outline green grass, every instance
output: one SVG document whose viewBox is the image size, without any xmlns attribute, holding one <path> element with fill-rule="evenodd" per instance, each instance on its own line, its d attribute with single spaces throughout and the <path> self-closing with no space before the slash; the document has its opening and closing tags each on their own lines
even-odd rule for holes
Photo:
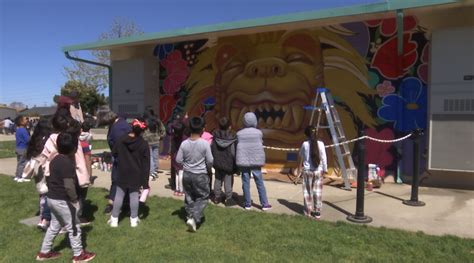
<svg viewBox="0 0 474 263">
<path fill-rule="evenodd" d="M 15 141 L 0 141 L 0 158 L 9 158 L 16 157 L 15 148 Z M 104 149 L 105 150 L 109 150 L 109 147 L 106 140 L 94 140 L 93 139 L 92 144 L 94 150 Z"/>
<path fill-rule="evenodd" d="M 87 249 L 98 253 L 95 262 L 282 262 L 423 262 L 474 262 L 474 240 L 449 236 L 439 237 L 396 230 L 355 225 L 341 222 L 337 223 L 311 221 L 301 216 L 292 216 L 243 211 L 239 209 L 223 208 L 210 205 L 205 211 L 206 221 L 196 233 L 189 233 L 182 217 L 182 202 L 174 199 L 151 197 L 148 203 L 149 213 L 135 230 L 131 228 L 127 217 L 120 221 L 118 229 L 112 229 L 106 225 L 107 218 L 102 212 L 106 202 L 104 189 L 93 188 L 88 192 L 92 203 L 90 213 L 94 223 L 83 228 Z M 0 262 L 33 262 L 42 241 L 43 233 L 33 227 L 20 224 L 19 220 L 33 216 L 37 210 L 38 197 L 32 184 L 15 184 L 8 176 L 0 176 L 0 209 L 2 216 L 0 223 Z M 70 262 L 71 253 L 63 234 L 56 239 L 55 247 L 64 254 L 57 262 Z"/>
</svg>

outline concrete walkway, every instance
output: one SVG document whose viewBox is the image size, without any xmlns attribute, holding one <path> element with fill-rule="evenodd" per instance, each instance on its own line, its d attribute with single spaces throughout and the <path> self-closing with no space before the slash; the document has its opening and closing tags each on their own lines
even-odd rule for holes
<svg viewBox="0 0 474 263">
<path fill-rule="evenodd" d="M 410 185 L 402 185 L 391 183 L 386 183 L 382 187 L 371 192 L 366 192 L 365 199 L 365 213 L 373 218 L 373 222 L 367 225 L 374 226 L 401 229 L 411 231 L 420 231 L 433 235 L 442 235 L 446 234 L 469 238 L 474 238 L 474 191 L 458 190 L 423 187 L 419 189 L 419 200 L 424 201 L 427 206 L 419 207 L 414 207 L 403 205 L 402 200 L 409 199 L 411 189 Z M 268 196 L 273 209 L 269 212 L 283 214 L 302 214 L 303 208 L 302 187 L 287 183 L 271 181 L 265 181 Z M 322 220 L 348 222 L 346 216 L 355 212 L 356 194 L 355 190 L 349 192 L 325 185 L 323 192 L 323 198 L 324 202 L 322 216 Z M 170 190 L 163 188 L 168 183 L 169 171 L 165 170 L 157 181 L 151 181 L 151 195 L 180 199 L 184 197 L 175 197 Z M 16 165 L 16 158 L 0 159 L 0 174 L 13 175 Z M 109 173 L 97 170 L 93 170 L 94 175 L 98 176 L 94 186 L 108 188 L 110 183 L 110 177 Z M 239 202 L 242 202 L 242 193 L 240 177 L 235 177 L 234 191 L 239 195 Z M 253 200 L 255 204 L 254 210 L 259 210 L 257 190 L 253 182 L 251 188 Z M 236 209 L 240 209 L 245 212 L 242 208 L 235 206 Z"/>
</svg>

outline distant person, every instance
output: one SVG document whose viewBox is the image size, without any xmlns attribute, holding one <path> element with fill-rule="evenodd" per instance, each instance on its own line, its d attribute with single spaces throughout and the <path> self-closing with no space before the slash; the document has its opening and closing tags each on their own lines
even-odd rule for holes
<svg viewBox="0 0 474 263">
<path fill-rule="evenodd" d="M 153 110 L 148 111 L 150 112 L 144 114 L 144 118 L 147 124 L 147 128 L 143 134 L 143 138 L 148 142 L 150 149 L 150 175 L 154 180 L 158 178 L 159 164 L 159 160 L 160 142 L 166 134 L 166 130 L 163 124 L 159 118 L 154 114 Z"/>
<path fill-rule="evenodd" d="M 211 145 L 211 148 L 214 159 L 213 166 L 215 170 L 214 197 L 214 203 L 218 203 L 222 201 L 228 206 L 234 205 L 234 202 L 232 198 L 232 183 L 233 175 L 236 170 L 235 159 L 237 138 L 235 134 L 231 129 L 230 124 L 230 120 L 226 117 L 219 118 L 219 130 L 215 130 L 213 133 L 213 141 Z M 224 198 L 222 198 L 222 184 L 224 184 L 225 193 Z"/>
<path fill-rule="evenodd" d="M 262 210 L 266 211 L 272 208 L 268 201 L 261 169 L 265 163 L 265 153 L 263 147 L 263 134 L 260 130 L 256 128 L 258 123 L 256 116 L 253 112 L 247 112 L 244 116 L 243 124 L 244 128 L 237 133 L 238 143 L 237 141 L 236 163 L 242 174 L 242 185 L 245 201 L 244 208 L 249 211 L 252 207 L 252 202 L 250 192 L 250 177 L 253 175 L 257 188 Z"/>
<path fill-rule="evenodd" d="M 14 124 L 10 117 L 8 117 L 4 120 L 3 124 L 4 122 L 4 128 L 5 134 L 10 134 L 8 133 L 13 134 L 14 132 Z"/>
<path fill-rule="evenodd" d="M 88 169 L 90 177 L 91 183 L 92 185 L 96 177 L 92 176 L 92 142 L 93 136 L 90 130 L 92 126 L 91 122 L 86 120 L 82 123 L 81 128 L 81 132 L 79 138 L 79 140 L 82 150 L 84 154 L 86 165 Z"/>
<path fill-rule="evenodd" d="M 201 138 L 208 142 L 210 146 L 212 143 L 213 139 L 213 135 L 207 131 L 206 132 L 205 124 L 204 122 L 203 132 L 202 130 Z M 208 169 L 209 184 L 210 194 L 211 199 L 214 199 L 214 193 L 212 190 L 213 171 L 213 170 L 212 166 L 209 166 Z"/>
<path fill-rule="evenodd" d="M 14 179 L 16 182 L 20 182 L 29 181 L 29 179 L 23 179 L 22 176 L 23 170 L 26 164 L 27 160 L 26 156 L 26 152 L 30 138 L 28 130 L 26 129 L 27 121 L 26 117 L 19 115 L 15 120 L 15 124 L 17 128 L 15 135 L 16 143 L 15 141 L 16 146 L 15 150 L 17 158 L 17 165 Z"/>
<path fill-rule="evenodd" d="M 103 118 L 104 121 L 109 127 L 107 135 L 107 140 L 110 150 L 112 151 L 114 146 L 118 139 L 127 134 L 131 132 L 131 128 L 126 120 L 125 115 L 121 114 L 120 116 L 111 111 L 109 111 Z M 118 170 L 117 166 L 118 162 L 118 159 L 114 157 L 112 161 L 111 182 L 108 199 L 108 204 L 104 210 L 104 214 L 108 214 L 112 212 L 114 199 L 116 192 L 117 188 Z"/>
<path fill-rule="evenodd" d="M 175 115 L 175 116 L 172 122 L 168 126 L 167 133 L 170 137 L 170 146 L 171 164 L 172 162 L 170 174 L 171 173 L 170 181 L 169 185 L 166 185 L 165 188 L 171 188 L 172 191 L 176 191 L 176 179 L 177 171 L 176 167 L 179 166 L 175 164 L 175 159 L 176 155 L 181 143 L 185 139 L 185 135 L 186 126 L 180 113 Z"/>
<path fill-rule="evenodd" d="M 128 192 L 130 200 L 130 221 L 131 227 L 136 227 L 139 222 L 138 216 L 139 200 L 139 192 L 140 188 L 149 189 L 149 180 L 150 158 L 149 145 L 141 136 L 146 128 L 146 123 L 138 119 L 134 119 L 131 124 L 132 128 L 131 132 L 123 136 L 117 140 L 112 151 L 112 155 L 118 160 L 117 165 L 118 173 L 116 193 L 114 200 L 112 214 L 108 222 L 111 227 L 118 227 L 118 219 L 122 206 L 125 195 Z"/>
<path fill-rule="evenodd" d="M 51 222 L 43 240 L 40 252 L 36 255 L 36 260 L 41 261 L 57 258 L 61 256 L 60 253 L 52 250 L 54 240 L 63 227 L 68 231 L 69 243 L 73 251 L 73 262 L 83 262 L 92 260 L 97 255 L 83 249 L 82 241 L 81 230 L 78 226 L 79 221 L 78 216 L 79 204 L 78 195 L 76 190 L 78 186 L 74 157 L 74 155 L 77 150 L 78 140 L 68 133 L 60 133 L 57 138 L 57 143 L 58 153 L 50 163 L 50 174 L 47 178 L 48 194 L 47 193 L 48 205 L 52 214 Z"/>
<path fill-rule="evenodd" d="M 212 166 L 213 158 L 209 143 L 204 140 L 200 137 L 203 129 L 203 120 L 198 117 L 194 117 L 189 120 L 190 133 L 191 131 L 190 137 L 183 142 L 179 148 L 176 158 L 176 162 L 183 165 L 183 184 L 185 195 L 185 208 L 187 215 L 187 219 L 186 223 L 189 227 L 189 231 L 194 232 L 196 231 L 198 226 L 202 223 L 203 213 L 208 203 L 208 199 L 210 191 L 209 186 L 209 178 L 207 174 L 207 166 Z"/>
<path fill-rule="evenodd" d="M 177 196 L 183 196 L 184 194 L 183 179 L 183 168 L 182 164 L 178 163 L 176 160 L 177 151 L 171 156 L 171 168 L 174 173 L 175 173 L 174 188 L 175 186 L 174 195 Z M 173 134 L 172 141 L 173 145 L 179 149 L 180 146 L 184 138 L 185 138 L 184 133 L 185 127 L 183 123 L 179 122 L 178 122 L 174 124 L 173 129 Z"/>
<path fill-rule="evenodd" d="M 323 174 L 327 172 L 327 163 L 325 147 L 324 143 L 320 140 L 318 138 L 316 134 L 316 130 L 314 126 L 308 126 L 305 130 L 305 134 L 307 138 L 303 143 L 300 150 L 299 155 L 302 161 L 303 192 L 304 198 L 304 205 L 305 207 L 304 214 L 309 217 L 314 218 L 319 220 L 321 216 L 322 202 Z"/>
</svg>

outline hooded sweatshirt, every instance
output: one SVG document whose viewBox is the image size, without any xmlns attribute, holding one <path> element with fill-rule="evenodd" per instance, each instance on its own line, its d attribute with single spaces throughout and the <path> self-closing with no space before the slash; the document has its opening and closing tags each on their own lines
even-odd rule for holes
<svg viewBox="0 0 474 263">
<path fill-rule="evenodd" d="M 237 146 L 236 159 L 236 163 L 238 167 L 260 167 L 264 166 L 265 162 L 265 153 L 263 147 L 263 134 L 260 130 L 256 128 L 258 123 L 256 116 L 253 112 L 247 112 L 244 116 L 243 124 L 245 128 L 237 132 L 237 139 L 238 141 Z"/>
<path fill-rule="evenodd" d="M 150 152 L 148 143 L 140 136 L 136 137 L 132 137 L 127 134 L 119 138 L 117 142 L 116 142 L 112 151 L 113 156 L 118 159 L 118 176 L 117 185 L 123 189 L 128 189 L 131 191 L 138 191 L 140 187 L 149 188 L 148 182 L 150 167 Z"/>
<path fill-rule="evenodd" d="M 233 132 L 226 130 L 218 130 L 213 133 L 213 140 L 211 146 L 211 150 L 214 157 L 213 167 L 216 169 L 221 170 L 229 174 L 233 173 L 235 170 L 235 152 L 236 154 L 235 144 L 237 140 L 236 136 Z"/>
</svg>

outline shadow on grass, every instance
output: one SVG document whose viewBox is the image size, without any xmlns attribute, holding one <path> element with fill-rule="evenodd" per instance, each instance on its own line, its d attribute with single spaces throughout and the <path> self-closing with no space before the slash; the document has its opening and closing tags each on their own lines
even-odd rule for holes
<svg viewBox="0 0 474 263">
<path fill-rule="evenodd" d="M 402 201 L 406 201 L 403 199 L 398 197 L 385 193 L 379 191 L 375 191 L 373 192 L 387 197 L 388 197 L 404 202 Z"/>
<path fill-rule="evenodd" d="M 347 216 L 353 215 L 353 214 L 342 208 L 332 203 L 327 201 L 323 201 L 323 203 L 327 205 L 344 214 Z"/>
<path fill-rule="evenodd" d="M 89 200 L 84 201 L 84 205 L 82 217 L 86 218 L 87 220 L 91 222 L 95 220 L 95 216 L 94 215 L 98 210 L 98 206 L 94 204 Z"/>
<path fill-rule="evenodd" d="M 285 206 L 291 210 L 299 214 L 303 214 L 304 212 L 304 206 L 298 203 L 294 202 L 289 202 L 288 200 L 282 199 L 277 199 L 277 200 L 281 205 Z"/>
<path fill-rule="evenodd" d="M 68 232 L 64 234 L 58 234 L 58 236 L 64 236 L 64 237 L 58 245 L 53 248 L 54 251 L 58 251 L 58 252 L 64 249 L 71 248 L 70 243 Z M 86 249 L 87 247 L 87 238 L 88 232 L 89 232 L 94 228 L 90 225 L 82 227 L 81 228 L 81 237 L 83 249 Z"/>
<path fill-rule="evenodd" d="M 172 216 L 178 216 L 181 220 L 186 221 L 187 217 L 186 219 L 186 211 L 184 207 L 179 208 L 181 209 L 176 210 L 171 213 Z"/>
</svg>

